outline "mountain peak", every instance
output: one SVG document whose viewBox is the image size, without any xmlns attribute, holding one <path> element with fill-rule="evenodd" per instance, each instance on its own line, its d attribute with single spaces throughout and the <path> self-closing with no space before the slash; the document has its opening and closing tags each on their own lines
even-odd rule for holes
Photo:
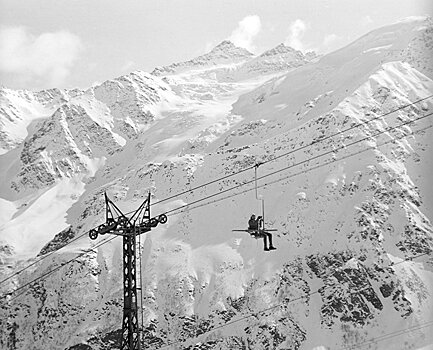
<svg viewBox="0 0 433 350">
<path fill-rule="evenodd" d="M 283 43 L 280 43 L 280 44 L 273 48 L 267 51 L 266 51 L 260 55 L 261 57 L 272 56 L 279 54 L 296 53 L 302 55 L 302 52 L 295 49 L 289 46 L 287 46 Z"/>
<path fill-rule="evenodd" d="M 157 76 L 161 75 L 177 73 L 183 71 L 193 68 L 219 65 L 217 64 L 233 63 L 248 59 L 255 55 L 244 48 L 236 46 L 235 44 L 228 40 L 224 40 L 213 48 L 210 52 L 187 61 L 178 63 L 174 63 L 168 66 L 155 68 L 152 74 Z"/>
<path fill-rule="evenodd" d="M 276 57 L 295 58 L 302 60 L 311 61 L 317 57 L 317 54 L 313 51 L 311 51 L 304 53 L 294 48 L 283 43 L 280 44 L 273 48 L 261 54 L 259 57 L 264 58 L 268 58 L 278 56 Z"/>
<path fill-rule="evenodd" d="M 216 46 L 214 48 L 212 51 L 220 48 L 233 48 L 237 46 L 231 41 L 226 39 L 221 42 Z"/>
<path fill-rule="evenodd" d="M 253 56 L 253 54 L 244 48 L 237 46 L 232 42 L 229 40 L 224 40 L 216 46 L 207 54 L 205 55 L 215 55 L 215 54 L 219 55 L 224 54 L 228 56 L 239 57 L 248 57 Z"/>
</svg>

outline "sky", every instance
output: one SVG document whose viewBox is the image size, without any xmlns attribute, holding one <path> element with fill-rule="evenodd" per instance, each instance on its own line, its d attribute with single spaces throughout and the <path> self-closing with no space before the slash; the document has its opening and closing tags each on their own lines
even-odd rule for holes
<svg viewBox="0 0 433 350">
<path fill-rule="evenodd" d="M 223 40 L 228 39 L 258 55 L 282 42 L 304 52 L 313 50 L 323 54 L 344 46 L 373 29 L 396 22 L 410 16 L 433 15 L 433 0 L 219 0 L 4 0 L 0 0 L 0 85 L 8 88 L 37 90 L 55 87 L 64 88 L 85 88 L 136 70 L 151 72 L 153 68 L 187 60 L 207 52 Z"/>
</svg>

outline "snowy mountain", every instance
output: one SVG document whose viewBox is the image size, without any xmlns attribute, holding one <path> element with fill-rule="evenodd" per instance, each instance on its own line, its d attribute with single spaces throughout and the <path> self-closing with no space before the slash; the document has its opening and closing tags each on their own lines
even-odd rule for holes
<svg viewBox="0 0 433 350">
<path fill-rule="evenodd" d="M 208 68 L 216 65 L 227 64 L 231 64 L 245 61 L 254 55 L 244 48 L 235 46 L 230 40 L 224 40 L 208 53 L 197 57 L 191 60 L 184 62 L 172 64 L 168 66 L 155 68 L 152 74 L 157 75 L 163 75 L 180 73 L 189 70 L 203 67 Z"/>
<path fill-rule="evenodd" d="M 19 145 L 24 140 L 27 135 L 27 128 L 32 121 L 36 119 L 46 117 L 53 113 L 55 106 L 65 102 L 67 98 L 66 93 L 57 89 L 48 90 L 37 93 L 33 93 L 29 91 L 14 91 L 3 87 L 0 91 L 0 112 L 2 117 L 0 120 L 0 154 L 3 154 Z"/>
<path fill-rule="evenodd" d="M 253 54 L 242 48 L 235 46 L 232 42 L 225 40 L 208 53 L 191 60 L 181 63 L 177 63 L 164 67 L 158 67 L 151 74 L 158 76 L 170 76 L 174 74 L 180 74 L 189 80 L 193 76 L 200 76 L 208 80 L 215 80 L 219 82 L 230 82 L 234 81 L 238 82 L 258 77 L 262 77 L 268 75 L 280 75 L 294 68 L 304 65 L 318 58 L 314 52 L 309 52 L 304 55 L 301 51 L 296 50 L 283 44 L 280 44 L 274 48 L 267 51 L 258 56 L 254 56 Z"/>
<path fill-rule="evenodd" d="M 168 222 L 141 237 L 142 308 L 144 317 L 143 339 L 145 348 L 200 349 L 338 349 L 368 345 L 373 349 L 427 349 L 433 342 L 429 326 L 433 312 L 433 195 L 431 190 L 433 119 L 433 24 L 431 18 L 411 18 L 373 31 L 338 51 L 319 57 L 279 45 L 257 57 L 225 40 L 207 54 L 146 73 L 137 71 L 84 90 L 53 90 L 36 92 L 1 89 L 0 134 L 1 139 L 0 232 L 0 281 L 32 263 L 30 268 L 1 283 L 0 349 L 111 349 L 119 346 L 123 307 L 121 239 L 117 238 L 94 249 L 86 250 L 108 238 L 91 241 L 86 233 L 105 220 L 104 191 L 125 213 L 136 209 L 151 190 L 152 215 L 168 212 Z M 262 241 L 232 230 L 245 228 L 250 214 L 261 212 L 261 201 L 256 200 L 253 167 L 259 162 L 258 194 L 265 198 L 266 226 L 274 228 L 274 252 L 263 251 Z M 7 293 L 55 269 L 53 273 L 7 297 Z"/>
<path fill-rule="evenodd" d="M 313 52 L 309 52 L 304 55 L 301 51 L 292 48 L 283 44 L 280 44 L 272 49 L 267 51 L 256 57 L 250 60 L 238 68 L 237 74 L 238 79 L 259 75 L 272 74 L 289 71 L 290 70 L 304 65 L 312 61 L 317 58 L 316 54 Z"/>
</svg>

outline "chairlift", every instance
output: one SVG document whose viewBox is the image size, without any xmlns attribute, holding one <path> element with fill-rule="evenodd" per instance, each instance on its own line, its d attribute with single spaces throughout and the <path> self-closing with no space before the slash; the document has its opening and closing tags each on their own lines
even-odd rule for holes
<svg viewBox="0 0 433 350">
<path fill-rule="evenodd" d="M 272 244 L 272 236 L 269 232 L 277 231 L 277 229 L 269 228 L 265 228 L 265 201 L 262 195 L 258 195 L 257 176 L 257 172 L 258 168 L 262 163 L 256 163 L 255 166 L 255 196 L 256 200 L 260 200 L 261 202 L 262 215 L 257 218 L 256 223 L 256 227 L 253 228 L 249 227 L 246 229 L 234 229 L 231 231 L 238 232 L 245 232 L 249 233 L 251 237 L 256 239 L 263 238 L 264 240 L 265 250 L 272 250 L 276 249 Z M 267 249 L 266 240 L 267 236 L 270 239 L 270 245 Z M 250 221 L 253 218 L 251 217 Z"/>
</svg>

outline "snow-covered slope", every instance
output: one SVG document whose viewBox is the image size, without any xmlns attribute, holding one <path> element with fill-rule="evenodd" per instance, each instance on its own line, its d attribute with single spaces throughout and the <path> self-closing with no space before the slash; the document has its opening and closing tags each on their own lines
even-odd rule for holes
<svg viewBox="0 0 433 350">
<path fill-rule="evenodd" d="M 429 178 L 433 169 L 432 126 L 433 88 L 431 60 L 433 40 L 431 19 L 413 18 L 373 31 L 343 49 L 315 60 L 282 45 L 256 57 L 226 41 L 206 55 L 148 73 L 136 72 L 104 83 L 86 91 L 64 92 L 64 101 L 25 98 L 30 107 L 43 109 L 20 118 L 23 142 L 13 136 L 0 160 L 3 177 L 0 205 L 0 275 L 5 276 L 30 263 L 37 254 L 43 260 L 0 286 L 4 292 L 38 277 L 76 256 L 93 244 L 87 236 L 51 253 L 104 220 L 104 190 L 125 213 L 137 208 L 150 190 L 154 202 L 263 162 L 259 169 L 259 193 L 265 200 L 267 226 L 279 230 L 273 234 L 277 251 L 264 252 L 262 242 L 234 229 L 244 228 L 250 215 L 261 211 L 261 202 L 255 199 L 252 169 L 152 206 L 153 215 L 172 210 L 169 220 L 141 238 L 143 286 L 144 346 L 153 350 L 177 341 L 177 348 L 204 349 L 339 349 L 363 342 L 373 349 L 417 349 L 433 343 L 431 327 L 410 332 L 394 333 L 429 322 L 433 313 L 433 225 L 433 200 Z M 122 316 L 122 242 L 119 238 L 89 252 L 30 287 L 26 293 L 0 306 L 1 347 L 7 349 L 107 349 L 118 347 Z M 7 110 L 23 116 L 23 92 L 7 91 Z M 22 96 L 15 105 L 10 96 Z M 410 262 L 407 257 L 422 255 Z"/>
<path fill-rule="evenodd" d="M 24 140 L 28 133 L 26 129 L 32 121 L 41 118 L 46 117 L 52 113 L 58 105 L 67 100 L 67 93 L 56 89 L 48 90 L 38 93 L 33 93 L 29 91 L 16 91 L 5 88 L 1 88 L 0 93 L 0 154 L 3 154 L 19 145 Z"/>
</svg>

